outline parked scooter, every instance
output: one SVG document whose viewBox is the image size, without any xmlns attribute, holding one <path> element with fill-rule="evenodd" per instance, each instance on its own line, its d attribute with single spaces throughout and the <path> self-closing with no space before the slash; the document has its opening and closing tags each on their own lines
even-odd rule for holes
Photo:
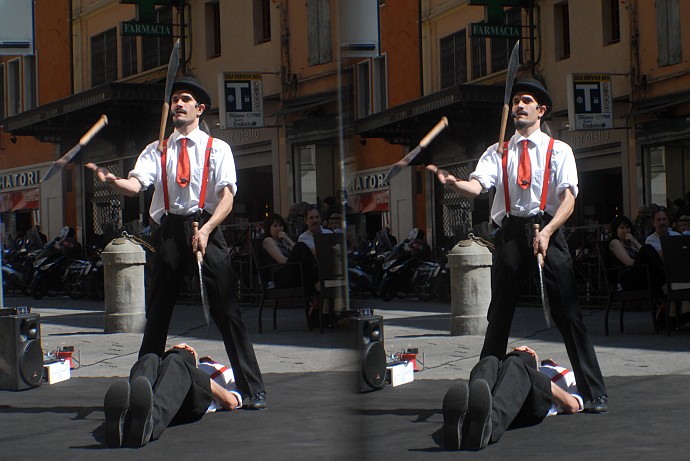
<svg viewBox="0 0 690 461">
<path fill-rule="evenodd" d="M 73 260 L 69 265 L 66 271 L 64 279 L 64 288 L 68 295 L 73 299 L 80 299 L 86 297 L 97 300 L 102 300 L 104 297 L 104 284 L 102 263 L 100 255 L 102 250 L 95 246 L 89 247 L 89 256 L 87 259 Z"/>
<path fill-rule="evenodd" d="M 430 247 L 424 240 L 424 234 L 422 230 L 414 228 L 410 233 L 405 241 L 396 245 L 386 259 L 383 265 L 383 275 L 381 283 L 379 287 L 379 294 L 382 300 L 387 301 L 392 300 L 395 296 L 402 297 L 414 293 L 414 280 L 418 267 L 430 264 L 426 259 L 430 253 Z"/>
<path fill-rule="evenodd" d="M 421 261 L 416 270 L 412 282 L 414 295 L 419 299 L 423 301 L 430 301 L 434 299 L 435 295 L 433 289 L 433 284 L 434 276 L 440 269 L 440 265 L 438 262 L 428 261 Z"/>
<path fill-rule="evenodd" d="M 447 254 L 444 254 L 444 259 L 439 260 L 438 267 L 432 278 L 432 290 L 435 298 L 441 302 L 446 303 L 450 303 L 451 299 L 450 270 L 448 262 Z"/>
<path fill-rule="evenodd" d="M 348 282 L 351 295 L 369 293 L 374 296 L 378 296 L 378 287 L 381 281 L 383 274 L 382 266 L 387 253 L 377 253 L 375 242 L 367 242 L 365 248 L 355 249 L 348 252 Z"/>
<path fill-rule="evenodd" d="M 46 244 L 42 251 L 36 256 L 34 263 L 34 273 L 31 285 L 31 295 L 36 299 L 41 299 L 47 294 L 53 294 L 64 289 L 64 281 L 67 270 L 73 258 L 78 256 L 81 251 L 81 245 L 74 239 L 75 231 L 71 228 L 65 225 L 61 230 L 56 238 L 50 242 Z"/>
<path fill-rule="evenodd" d="M 4 292 L 19 291 L 26 295 L 30 294 L 30 286 L 34 271 L 33 264 L 35 257 L 40 250 L 34 249 L 30 240 L 27 238 L 23 239 L 17 239 L 14 250 L 3 250 L 2 263 L 2 272 L 3 288 Z"/>
</svg>

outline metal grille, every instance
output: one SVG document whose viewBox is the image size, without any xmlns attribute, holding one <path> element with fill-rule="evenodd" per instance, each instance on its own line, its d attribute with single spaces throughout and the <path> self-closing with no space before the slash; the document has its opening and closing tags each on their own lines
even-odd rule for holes
<svg viewBox="0 0 690 461">
<path fill-rule="evenodd" d="M 117 32 L 116 27 L 92 37 L 91 38 L 91 83 L 92 87 L 106 83 L 117 79 Z"/>
<path fill-rule="evenodd" d="M 106 183 L 102 182 L 93 174 L 94 182 L 93 186 L 94 193 L 91 201 L 93 214 L 93 228 L 95 234 L 104 234 L 108 227 L 113 225 L 120 229 L 122 225 L 122 219 L 120 195 Z M 104 163 L 99 165 L 115 175 L 120 177 L 120 161 Z"/>
<path fill-rule="evenodd" d="M 448 37 L 441 39 L 440 43 L 441 55 L 441 88 L 446 88 L 457 84 L 464 83 L 467 79 L 467 64 L 466 41 L 466 29 L 462 30 Z"/>
<path fill-rule="evenodd" d="M 174 45 L 174 42 L 171 37 L 161 36 L 162 37 L 148 36 L 142 36 L 142 70 L 144 71 L 158 67 L 167 64 L 169 59 L 170 54 Z M 156 22 L 160 24 L 172 25 L 172 6 L 164 6 L 156 10 Z"/>
<path fill-rule="evenodd" d="M 471 204 L 469 200 L 461 195 L 455 188 L 451 187 L 443 187 L 442 212 L 443 227 L 444 237 L 453 238 L 459 235 L 465 235 L 470 231 L 472 222 L 471 211 Z M 472 171 L 470 164 L 448 166 L 446 170 L 451 174 L 458 178 L 467 178 Z"/>
</svg>

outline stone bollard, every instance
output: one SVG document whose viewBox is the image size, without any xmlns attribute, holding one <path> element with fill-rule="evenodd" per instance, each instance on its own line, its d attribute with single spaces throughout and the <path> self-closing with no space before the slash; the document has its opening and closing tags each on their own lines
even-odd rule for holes
<svg viewBox="0 0 690 461">
<path fill-rule="evenodd" d="M 448 257 L 451 273 L 451 335 L 484 335 L 488 324 L 486 317 L 491 297 L 491 274 L 492 256 L 490 251 L 473 240 L 462 240 L 451 251 Z"/>
<path fill-rule="evenodd" d="M 146 323 L 145 308 L 144 268 L 146 261 L 145 251 L 138 245 L 125 238 L 116 238 L 107 245 L 101 254 L 104 270 L 105 306 L 105 333 L 132 333 L 143 332 Z"/>
</svg>

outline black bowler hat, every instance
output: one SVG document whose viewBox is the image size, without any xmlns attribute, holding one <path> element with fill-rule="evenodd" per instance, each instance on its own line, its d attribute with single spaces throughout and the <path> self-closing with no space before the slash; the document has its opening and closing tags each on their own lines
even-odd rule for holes
<svg viewBox="0 0 690 461">
<path fill-rule="evenodd" d="M 538 104 L 546 106 L 545 116 L 552 109 L 552 101 L 549 94 L 541 82 L 533 78 L 528 77 L 514 83 L 512 91 L 511 97 L 518 93 L 527 93 L 533 96 L 536 100 Z"/>
<path fill-rule="evenodd" d="M 180 90 L 185 90 L 191 93 L 198 102 L 205 105 L 207 109 L 211 107 L 211 98 L 208 92 L 196 78 L 189 76 L 182 76 L 173 83 L 172 88 L 173 93 Z"/>
</svg>

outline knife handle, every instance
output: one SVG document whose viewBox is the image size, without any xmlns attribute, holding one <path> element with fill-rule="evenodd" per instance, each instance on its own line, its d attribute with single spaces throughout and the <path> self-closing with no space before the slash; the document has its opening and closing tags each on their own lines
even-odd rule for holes
<svg viewBox="0 0 690 461">
<path fill-rule="evenodd" d="M 192 223 L 194 236 L 197 236 L 199 228 L 199 223 L 195 221 Z M 196 258 L 198 263 L 202 263 L 203 261 L 203 256 L 201 251 L 197 249 L 196 254 Z"/>
<path fill-rule="evenodd" d="M 163 141 L 165 134 L 167 124 L 167 120 L 170 114 L 170 105 L 168 101 L 165 101 L 163 104 L 161 118 L 159 133 L 159 143 L 157 149 L 161 154 L 163 150 Z"/>
<path fill-rule="evenodd" d="M 544 259 L 543 255 L 539 252 L 537 254 L 537 260 L 540 267 L 544 267 Z M 539 224 L 535 223 L 534 225 L 533 223 L 534 235 L 535 240 L 538 236 L 540 228 Z"/>
<path fill-rule="evenodd" d="M 89 143 L 92 138 L 103 128 L 108 124 L 108 118 L 104 113 L 93 126 L 81 137 L 79 141 L 79 145 L 83 147 L 84 146 Z"/>
<path fill-rule="evenodd" d="M 419 145 L 421 148 L 425 148 L 436 136 L 448 126 L 448 121 L 447 117 L 443 116 L 440 121 L 436 124 L 420 142 Z"/>
<path fill-rule="evenodd" d="M 502 113 L 500 130 L 499 135 L 498 146 L 497 148 L 499 152 L 502 152 L 502 148 L 504 141 L 505 134 L 507 126 L 507 122 L 510 110 L 509 104 L 504 104 Z"/>
</svg>

